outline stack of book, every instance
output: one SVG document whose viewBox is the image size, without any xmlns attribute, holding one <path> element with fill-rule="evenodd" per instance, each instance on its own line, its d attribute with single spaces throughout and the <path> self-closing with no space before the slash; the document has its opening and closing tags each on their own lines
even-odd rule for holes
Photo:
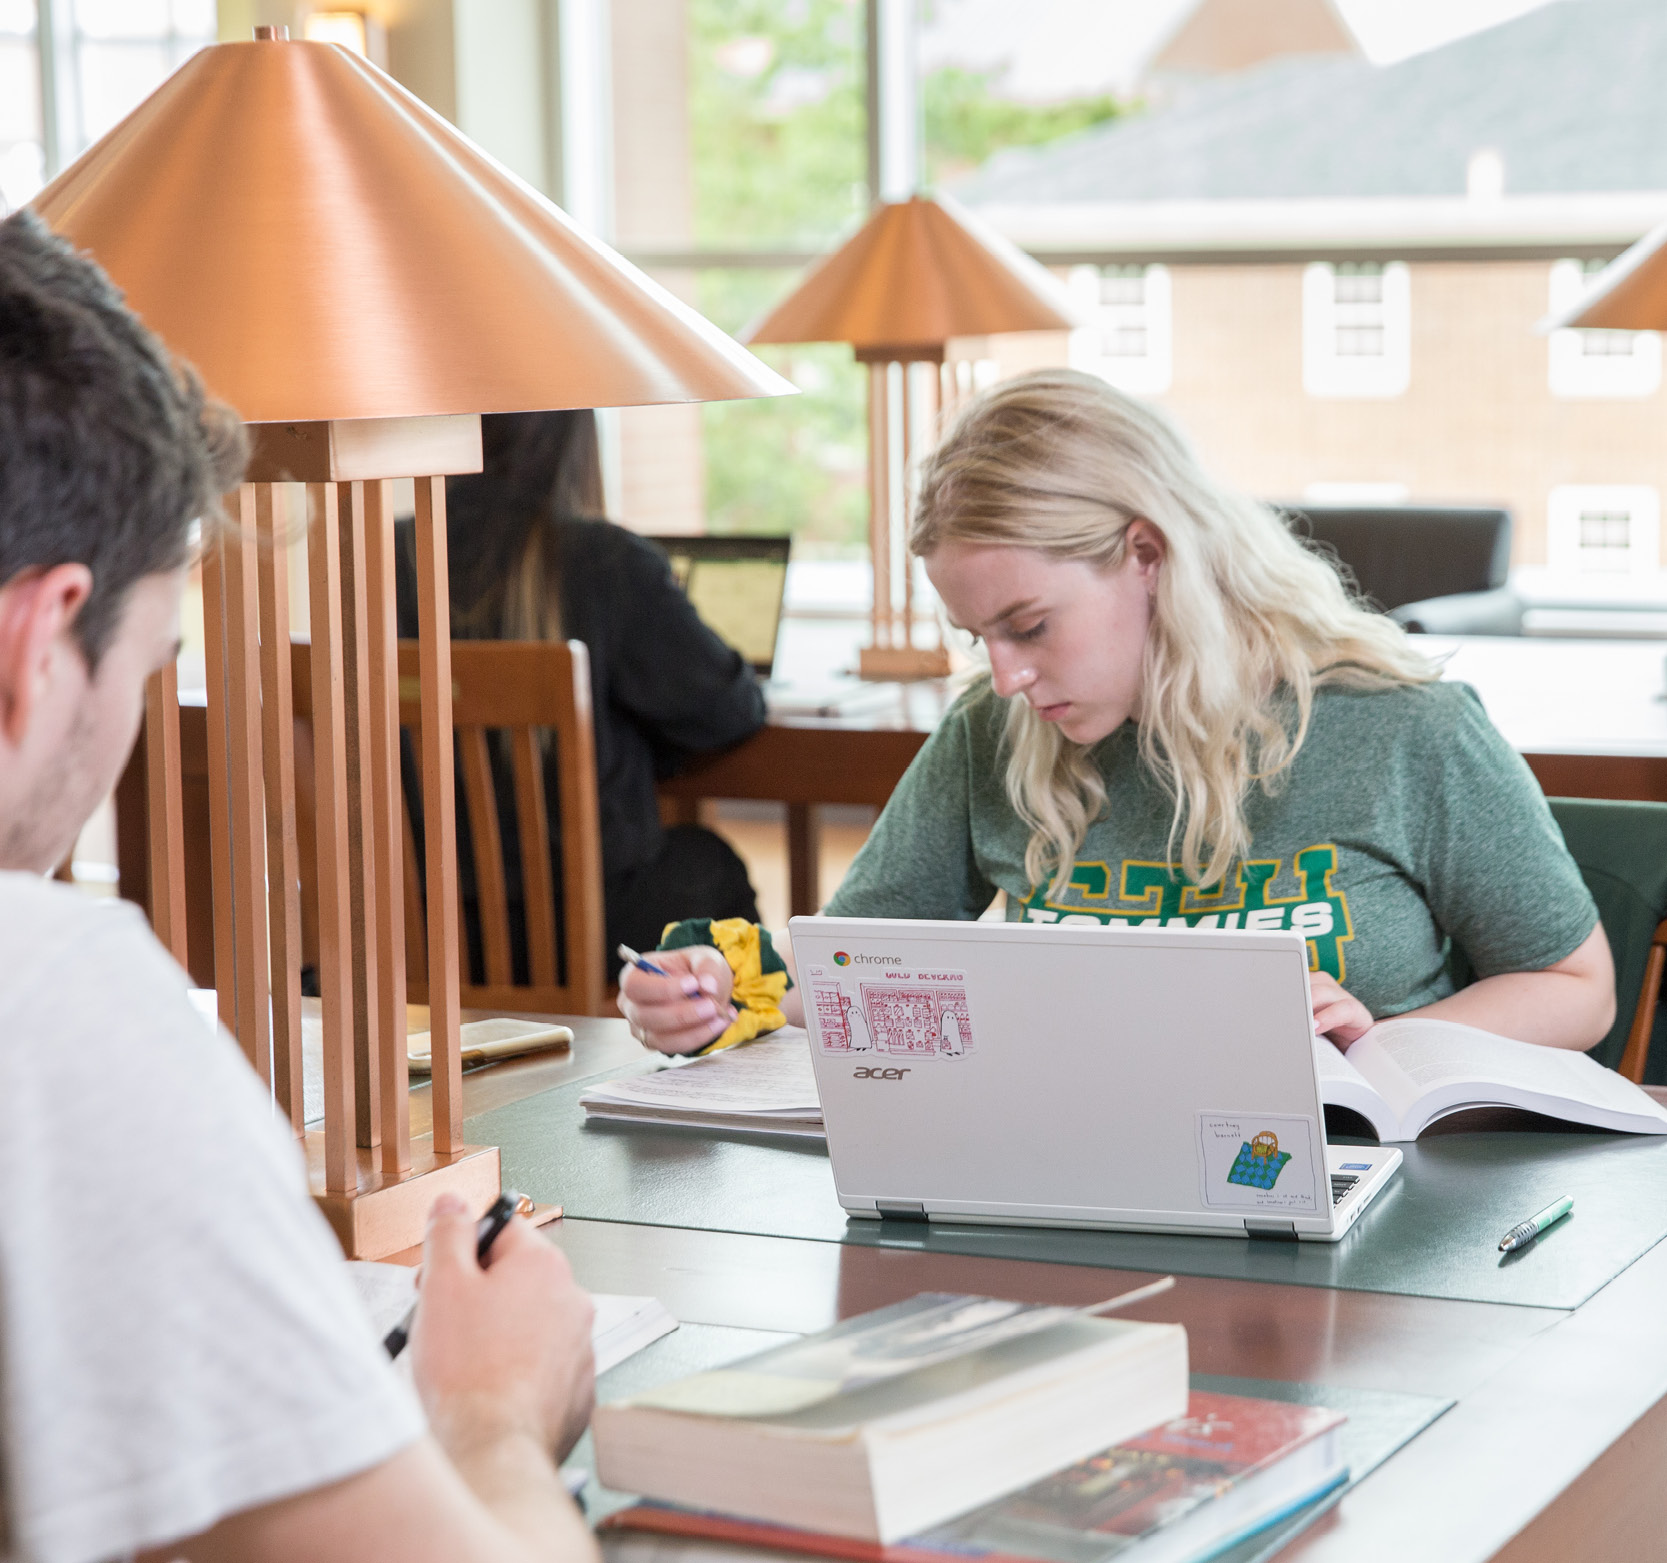
<svg viewBox="0 0 1667 1563">
<path fill-rule="evenodd" d="M 926 1294 L 786 1346 L 597 1410 L 594 1426 L 599 1478 L 608 1486 L 650 1499 L 609 1518 L 608 1528 L 736 1542 L 877 1563 L 940 1563 L 977 1558 L 1093 1563 L 1139 1549 L 1130 1563 L 1193 1563 L 1287 1516 L 1346 1480 L 1336 1413 L 1310 1407 L 1187 1391 L 1186 1335 L 1180 1326 L 1113 1321 L 1078 1311 L 960 1295 Z"/>
</svg>

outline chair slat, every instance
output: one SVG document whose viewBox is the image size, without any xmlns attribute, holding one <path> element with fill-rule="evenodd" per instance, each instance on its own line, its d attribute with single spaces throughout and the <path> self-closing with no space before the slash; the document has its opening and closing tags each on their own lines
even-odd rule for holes
<svg viewBox="0 0 1667 1563">
<path fill-rule="evenodd" d="M 588 652 L 583 642 L 568 641 L 565 648 L 571 660 L 569 677 L 559 683 L 558 762 L 563 860 L 565 937 L 568 957 L 568 985 L 579 1013 L 599 1014 L 605 1003 L 604 915 L 600 831 Z"/>
<path fill-rule="evenodd" d="M 548 844 L 549 836 L 542 761 L 535 728 L 525 725 L 512 730 L 511 739 L 518 832 L 521 855 L 526 934 L 529 952 L 529 974 L 532 984 L 554 986 L 558 981 L 556 953 L 556 919 Z"/>
<path fill-rule="evenodd" d="M 478 726 L 455 723 L 458 752 L 462 763 L 465 801 L 469 819 L 474 860 L 478 910 L 481 927 L 486 981 L 489 985 L 505 985 L 513 981 L 502 843 L 486 730 Z"/>
<path fill-rule="evenodd" d="M 418 872 L 418 853 L 412 820 L 411 800 L 407 799 L 405 808 L 401 809 L 404 869 L 403 878 L 404 902 L 404 942 L 406 955 L 407 1002 L 426 1003 L 427 983 L 426 920 Z"/>
</svg>

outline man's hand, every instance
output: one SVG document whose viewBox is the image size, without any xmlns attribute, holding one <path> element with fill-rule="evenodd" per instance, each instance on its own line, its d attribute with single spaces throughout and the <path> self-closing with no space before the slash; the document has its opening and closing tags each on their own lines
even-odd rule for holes
<svg viewBox="0 0 1667 1563">
<path fill-rule="evenodd" d="M 694 1053 L 712 1042 L 733 1022 L 736 1012 L 730 1000 L 734 976 L 724 955 L 714 947 L 697 945 L 675 950 L 654 952 L 650 958 L 669 975 L 659 977 L 628 964 L 621 973 L 619 1007 L 639 1042 L 664 1054 Z"/>
<path fill-rule="evenodd" d="M 594 1305 L 573 1280 L 567 1258 L 522 1218 L 513 1219 L 494 1243 L 484 1270 L 475 1261 L 475 1224 L 459 1196 L 445 1195 L 435 1202 L 427 1234 L 411 1348 L 415 1381 L 436 1438 L 462 1469 L 483 1445 L 507 1434 L 523 1434 L 559 1460 L 571 1449 L 588 1423 L 594 1400 L 594 1360 L 589 1336 Z"/>
<path fill-rule="evenodd" d="M 1345 1050 L 1374 1024 L 1373 1018 L 1361 1002 L 1344 989 L 1326 972 L 1310 972 L 1310 984 L 1315 1034 L 1327 1037 L 1341 1050 Z"/>
</svg>

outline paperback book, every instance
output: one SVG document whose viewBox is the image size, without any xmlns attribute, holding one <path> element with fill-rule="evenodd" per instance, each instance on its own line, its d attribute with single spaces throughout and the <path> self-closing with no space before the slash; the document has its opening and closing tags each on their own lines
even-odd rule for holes
<svg viewBox="0 0 1667 1563">
<path fill-rule="evenodd" d="M 1348 1477 L 1339 1435 L 1345 1418 L 1322 1408 L 1194 1391 L 1183 1416 L 1076 1463 L 993 1503 L 888 1545 L 660 1504 L 641 1504 L 610 1517 L 604 1528 L 700 1538 L 784 1549 L 865 1563 L 1008 1563 L 1008 1559 L 1039 1563 L 1195 1563 L 1245 1539 L 1329 1492 Z"/>
</svg>

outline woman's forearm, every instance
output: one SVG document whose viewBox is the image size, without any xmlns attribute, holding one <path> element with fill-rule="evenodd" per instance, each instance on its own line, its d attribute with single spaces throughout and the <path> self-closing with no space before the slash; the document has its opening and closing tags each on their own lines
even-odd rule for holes
<svg viewBox="0 0 1667 1563">
<path fill-rule="evenodd" d="M 1607 941 L 1600 924 L 1580 947 L 1562 961 L 1541 971 L 1510 973 L 1482 979 L 1448 997 L 1414 1011 L 1411 1015 L 1449 1020 L 1534 1044 L 1584 1050 L 1598 1043 L 1612 1026 L 1616 1009 L 1613 968 Z"/>
</svg>

